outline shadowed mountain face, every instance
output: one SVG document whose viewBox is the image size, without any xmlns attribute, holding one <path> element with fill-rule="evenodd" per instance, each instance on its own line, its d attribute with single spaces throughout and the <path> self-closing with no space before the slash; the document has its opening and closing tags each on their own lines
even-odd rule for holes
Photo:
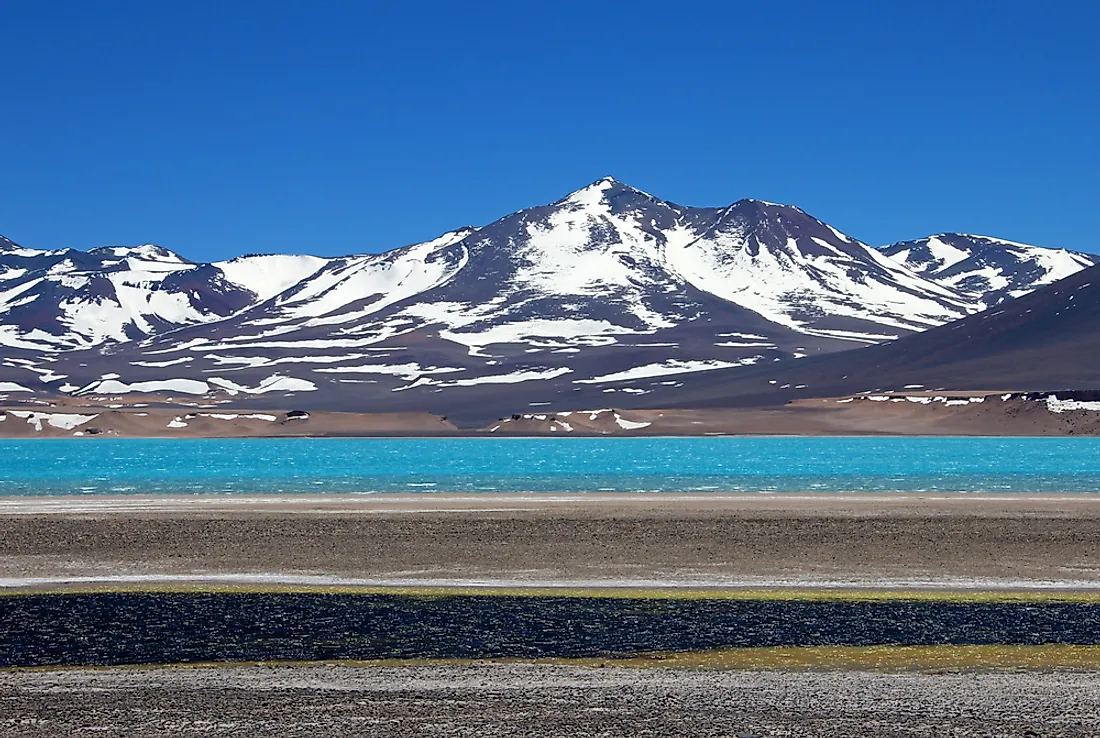
<svg viewBox="0 0 1100 738">
<path fill-rule="evenodd" d="M 354 410 L 428 410 L 452 415 L 485 417 L 539 407 L 659 406 L 686 392 L 707 391 L 719 381 L 798 364 L 806 358 L 887 341 L 956 320 L 1086 262 L 1071 254 L 1048 270 L 1052 250 L 974 241 L 972 256 L 941 258 L 943 236 L 877 251 L 793 207 L 745 199 L 723 208 L 690 208 L 666 202 L 607 177 L 558 201 L 382 254 L 327 258 L 259 254 L 212 264 L 195 264 L 156 246 L 46 252 L 0 243 L 0 393 L 16 397 L 45 391 L 97 398 L 167 397 L 205 404 L 223 402 Z M 958 279 L 952 268 L 979 257 L 990 263 L 1002 251 L 1007 264 L 1041 264 L 1030 272 L 1021 265 L 1009 288 L 994 280 Z"/>
<path fill-rule="evenodd" d="M 768 369 L 754 368 L 741 372 L 715 371 L 705 384 L 687 385 L 665 397 L 674 406 L 778 404 L 797 397 L 816 397 L 865 392 L 923 389 L 1013 391 L 1100 390 L 1100 266 L 1088 269 L 999 306 L 952 323 L 877 346 L 798 361 Z"/>
</svg>

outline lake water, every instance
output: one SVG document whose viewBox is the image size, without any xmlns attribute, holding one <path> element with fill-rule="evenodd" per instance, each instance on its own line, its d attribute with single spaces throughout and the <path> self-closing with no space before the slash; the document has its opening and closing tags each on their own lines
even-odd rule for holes
<svg viewBox="0 0 1100 738">
<path fill-rule="evenodd" d="M 425 493 L 720 492 L 1095 492 L 1100 491 L 1100 438 L 741 438 L 303 439 L 207 439 L 185 440 L 109 439 L 45 439 L 0 441 L 0 495 L 250 493 Z"/>
</svg>

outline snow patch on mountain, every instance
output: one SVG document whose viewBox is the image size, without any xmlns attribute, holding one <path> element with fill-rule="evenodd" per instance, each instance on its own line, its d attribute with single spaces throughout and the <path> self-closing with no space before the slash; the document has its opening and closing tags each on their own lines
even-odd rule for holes
<svg viewBox="0 0 1100 738">
<path fill-rule="evenodd" d="M 650 426 L 653 423 L 645 421 L 632 421 L 624 418 L 619 414 L 615 412 L 614 419 L 615 423 L 621 428 L 625 430 L 636 430 L 645 428 Z"/>
<path fill-rule="evenodd" d="M 938 272 L 949 268 L 970 257 L 970 251 L 959 248 L 947 242 L 938 236 L 932 236 L 926 240 L 924 252 L 914 253 L 913 249 L 903 249 L 894 254 L 894 258 L 898 261 L 905 264 L 919 273 Z"/>
<path fill-rule="evenodd" d="M 175 378 L 128 382 L 123 381 L 116 375 L 109 374 L 83 387 L 70 390 L 77 395 L 117 395 L 135 393 L 151 394 L 178 393 L 193 395 L 203 395 L 219 390 L 231 395 L 244 394 L 255 395 L 273 392 L 291 392 L 314 391 L 318 388 L 316 384 L 307 380 L 277 374 L 268 377 L 255 386 L 250 387 L 221 377 L 213 377 L 206 380 L 200 380 L 185 378 Z"/>
<path fill-rule="evenodd" d="M 346 374 L 350 373 L 357 374 L 379 374 L 396 376 L 408 381 L 423 375 L 462 372 L 463 368 L 451 367 L 440 367 L 432 366 L 424 367 L 414 362 L 409 362 L 401 365 L 375 364 L 317 368 L 312 371 L 319 373 Z"/>
<path fill-rule="evenodd" d="M 215 262 L 214 266 L 221 270 L 228 281 L 247 290 L 255 295 L 258 302 L 264 302 L 287 290 L 318 271 L 331 260 L 307 255 L 277 255 L 255 255 L 243 256 L 227 261 Z"/>
<path fill-rule="evenodd" d="M 614 335 L 635 334 L 634 330 L 602 320 L 582 319 L 533 319 L 522 321 L 500 323 L 479 331 L 441 330 L 439 334 L 441 338 L 466 346 L 471 356 L 490 356 L 483 351 L 489 345 L 523 343 L 544 348 L 558 348 L 578 346 L 602 346 L 616 343 Z M 466 323 L 466 318 L 459 318 L 447 324 L 462 328 Z"/>
<path fill-rule="evenodd" d="M 360 256 L 331 261 L 310 278 L 277 300 L 278 310 L 268 323 L 304 318 L 313 319 L 304 325 L 317 326 L 351 322 L 380 311 L 388 306 L 436 287 L 463 268 L 466 258 L 464 253 L 456 261 L 445 258 L 448 247 L 458 243 L 470 233 L 471 228 L 445 234 L 434 240 L 379 255 Z M 362 304 L 357 310 L 347 308 Z"/>
<path fill-rule="evenodd" d="M 855 240 L 837 238 L 832 229 L 800 212 L 796 222 L 789 213 L 737 203 L 725 210 L 715 227 L 693 242 L 669 242 L 665 253 L 672 268 L 694 285 L 721 298 L 755 311 L 774 323 L 799 331 L 813 328 L 822 316 L 837 316 L 910 331 L 937 325 L 968 314 L 967 301 L 954 291 L 928 282 Z M 798 224 L 794 234 L 783 226 L 788 219 Z M 780 237 L 768 239 L 769 233 Z"/>
<path fill-rule="evenodd" d="M 1046 400 L 1046 406 L 1049 411 L 1055 413 L 1061 413 L 1069 411 L 1088 411 L 1095 412 L 1100 411 L 1100 402 L 1092 401 L 1081 401 L 1069 399 L 1063 400 L 1059 399 L 1056 395 L 1049 395 Z"/>
<path fill-rule="evenodd" d="M 0 295 L 0 345 L 48 351 L 76 350 L 111 343 L 124 343 L 184 326 L 219 320 L 251 304 L 252 295 L 225 281 L 219 270 L 207 265 L 196 265 L 160 246 L 146 245 L 135 247 L 101 247 L 84 253 L 72 250 L 45 252 L 7 249 L 0 251 L 0 271 L 5 277 Z"/>
<path fill-rule="evenodd" d="M 567 197 L 557 209 L 543 221 L 527 222 L 525 226 L 526 242 L 515 251 L 514 256 L 518 266 L 512 281 L 518 287 L 552 295 L 597 295 L 627 290 L 638 292 L 638 288 L 657 285 L 659 272 L 648 273 L 638 269 L 638 263 L 655 264 L 660 260 L 657 238 L 638 227 L 635 221 L 612 213 L 605 194 L 617 184 L 612 179 L 604 179 Z"/>
<path fill-rule="evenodd" d="M 1099 256 L 1058 249 L 1041 247 L 979 235 L 948 233 L 917 240 L 898 243 L 884 248 L 883 253 L 922 276 L 970 296 L 983 306 L 992 306 L 1067 277 L 1100 262 Z"/>
<path fill-rule="evenodd" d="M 23 419 L 34 427 L 36 432 L 41 432 L 43 428 L 43 423 L 62 430 L 72 430 L 96 418 L 99 414 L 49 413 L 45 412 L 13 410 L 9 411 L 13 416 Z"/>
<path fill-rule="evenodd" d="M 741 366 L 746 366 L 758 363 L 762 357 L 756 356 L 732 362 L 716 360 L 695 361 L 673 360 L 640 366 L 583 380 L 574 380 L 574 384 L 592 384 L 621 381 L 677 374 L 699 372 Z"/>
<path fill-rule="evenodd" d="M 274 392 L 308 392 L 317 390 L 316 384 L 308 380 L 277 374 L 268 377 L 260 382 L 257 386 L 249 387 L 221 377 L 214 377 L 209 380 L 210 384 L 217 387 L 231 395 L 235 395 L 239 393 L 256 395 Z"/>
<path fill-rule="evenodd" d="M 391 391 L 396 392 L 420 387 L 433 386 L 441 388 L 464 386 L 465 387 L 486 384 L 513 384 L 531 381 L 550 380 L 571 373 L 572 369 L 565 367 L 556 368 L 538 368 L 518 369 L 512 372 L 504 374 L 489 374 L 476 377 L 450 380 L 436 380 L 429 377 L 421 377 L 409 385 L 395 388 Z"/>
<path fill-rule="evenodd" d="M 186 394 L 199 395 L 207 393 L 210 389 L 206 382 L 197 380 L 181 378 L 163 380 L 143 381 L 128 383 L 123 382 L 117 379 L 103 379 L 81 388 L 73 394 L 84 395 L 92 394 L 101 395 L 110 395 L 134 393 L 150 393 L 173 392 Z"/>
</svg>

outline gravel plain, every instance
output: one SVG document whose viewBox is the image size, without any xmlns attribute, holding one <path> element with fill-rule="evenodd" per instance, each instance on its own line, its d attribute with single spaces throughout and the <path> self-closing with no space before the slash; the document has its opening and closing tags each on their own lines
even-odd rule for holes
<svg viewBox="0 0 1100 738">
<path fill-rule="evenodd" d="M 634 669 L 520 664 L 476 664 L 392 667 L 272 666 L 0 672 L 0 734 L 14 738 L 96 735 L 138 737 L 190 735 L 219 736 L 741 736 L 874 736 L 880 738 L 938 736 L 1100 736 L 1100 672 L 979 672 L 971 673 L 765 672 L 651 668 Z"/>
<path fill-rule="evenodd" d="M 212 495 L 187 498 L 0 498 L 0 585 L 33 587 L 86 578 L 108 581 L 138 577 L 248 577 L 270 581 L 306 576 L 403 583 L 491 580 L 518 583 L 663 583 L 706 586 L 825 586 L 850 582 L 864 586 L 1017 586 L 1100 587 L 1100 495 L 984 495 L 589 495 L 396 495 L 269 497 Z"/>
</svg>

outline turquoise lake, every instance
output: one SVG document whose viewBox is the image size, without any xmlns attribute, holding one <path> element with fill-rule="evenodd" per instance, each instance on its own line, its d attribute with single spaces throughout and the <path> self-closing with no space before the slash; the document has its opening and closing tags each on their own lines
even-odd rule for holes
<svg viewBox="0 0 1100 738">
<path fill-rule="evenodd" d="M 1003 493 L 1100 491 L 1100 438 L 726 438 L 312 439 L 153 440 L 137 439 L 45 439 L 0 441 L 0 495 L 251 493 L 426 493 L 723 492 L 984 492 Z"/>
</svg>

